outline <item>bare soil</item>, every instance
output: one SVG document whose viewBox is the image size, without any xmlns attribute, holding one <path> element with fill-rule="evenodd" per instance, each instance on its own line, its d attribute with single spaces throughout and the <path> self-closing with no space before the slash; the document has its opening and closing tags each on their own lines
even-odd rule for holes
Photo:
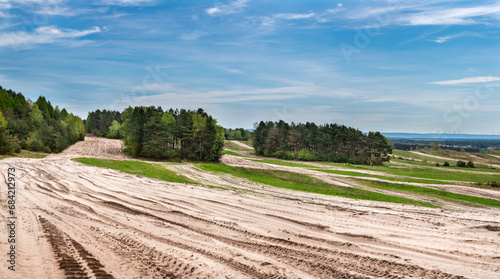
<svg viewBox="0 0 500 279">
<path fill-rule="evenodd" d="M 121 141 L 87 137 L 85 141 L 77 143 L 61 153 L 42 159 L 8 158 L 0 161 L 0 171 L 5 180 L 8 167 L 16 167 L 16 272 L 8 269 L 7 254 L 9 250 L 7 226 L 7 185 L 1 186 L 0 235 L 0 278 L 463 278 L 497 278 L 500 271 L 500 218 L 498 209 L 478 208 L 456 205 L 437 209 L 387 203 L 364 201 L 292 191 L 262 185 L 231 176 L 207 173 L 190 164 L 168 166 L 207 185 L 233 187 L 235 190 L 224 190 L 198 185 L 171 183 L 82 164 L 69 160 L 77 156 L 115 159 L 126 159 Z"/>
</svg>

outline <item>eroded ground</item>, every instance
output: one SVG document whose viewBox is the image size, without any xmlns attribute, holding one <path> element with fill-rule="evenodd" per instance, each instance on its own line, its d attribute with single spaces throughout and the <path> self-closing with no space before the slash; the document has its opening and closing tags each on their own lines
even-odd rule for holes
<svg viewBox="0 0 500 279">
<path fill-rule="evenodd" d="M 2 177 L 7 177 L 7 167 L 16 167 L 17 183 L 16 272 L 8 270 L 6 185 L 2 183 L 1 194 L 2 202 L 0 236 L 1 278 L 411 278 L 496 278 L 500 272 L 500 218 L 498 209 L 454 205 L 445 205 L 441 208 L 431 208 L 347 199 L 286 190 L 262 185 L 227 175 L 209 174 L 189 164 L 169 167 L 207 185 L 221 185 L 235 187 L 235 191 L 217 189 L 199 185 L 171 183 L 86 165 L 69 160 L 74 157 L 89 157 L 124 159 L 121 141 L 97 138 L 87 138 L 59 154 L 42 159 L 9 158 L 0 161 Z M 236 164 L 245 164 L 234 156 L 226 156 L 225 162 Z"/>
</svg>

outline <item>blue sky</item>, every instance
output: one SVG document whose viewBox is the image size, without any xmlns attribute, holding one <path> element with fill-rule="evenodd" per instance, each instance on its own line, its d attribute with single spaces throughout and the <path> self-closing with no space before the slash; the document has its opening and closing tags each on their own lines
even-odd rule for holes
<svg viewBox="0 0 500 279">
<path fill-rule="evenodd" d="M 203 108 L 224 126 L 252 128 L 254 123 L 262 120 L 327 123 L 339 123 L 355 127 L 365 131 L 500 134 L 500 1 L 308 1 L 232 0 L 210 1 L 101 0 L 87 1 L 37 0 L 0 0 L 0 85 L 21 92 L 33 100 L 42 94 L 56 104 L 85 118 L 88 112 L 102 108 L 120 110 L 130 105 L 160 105 L 164 108 Z"/>
</svg>

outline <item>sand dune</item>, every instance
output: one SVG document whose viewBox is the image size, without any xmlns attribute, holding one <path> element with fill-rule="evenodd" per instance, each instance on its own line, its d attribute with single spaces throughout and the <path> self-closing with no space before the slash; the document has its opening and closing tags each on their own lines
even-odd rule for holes
<svg viewBox="0 0 500 279">
<path fill-rule="evenodd" d="M 171 183 L 86 165 L 69 160 L 76 157 L 124 159 L 121 141 L 88 137 L 85 141 L 77 143 L 63 152 L 43 159 L 8 158 L 0 161 L 2 177 L 7 178 L 7 168 L 15 166 L 17 178 L 16 272 L 9 271 L 7 259 L 7 208 L 2 207 L 0 252 L 3 256 L 0 272 L 2 278 L 365 278 L 494 278 L 500 273 L 500 214 L 498 209 L 478 208 L 456 205 L 437 209 L 325 196 L 269 187 L 230 176 L 208 174 L 191 165 L 170 166 L 179 172 L 210 185 L 235 186 L 246 191 L 221 190 L 198 185 Z M 7 191 L 5 184 L 1 189 L 1 199 L 6 201 Z"/>
</svg>

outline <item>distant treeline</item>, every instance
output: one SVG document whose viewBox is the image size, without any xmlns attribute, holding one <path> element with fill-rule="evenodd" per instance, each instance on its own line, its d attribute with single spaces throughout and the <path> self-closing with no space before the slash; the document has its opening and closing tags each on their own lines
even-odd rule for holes
<svg viewBox="0 0 500 279">
<path fill-rule="evenodd" d="M 378 132 L 370 132 L 366 134 L 356 129 L 342 125 L 335 124 L 317 125 L 313 123 L 297 124 L 292 123 L 288 124 L 283 121 L 275 122 L 265 122 L 261 121 L 255 128 L 252 139 L 254 147 L 257 153 L 267 156 L 272 156 L 285 159 L 294 159 L 310 161 L 326 161 L 359 164 L 380 165 L 384 161 L 390 160 L 387 154 L 392 153 L 392 148 L 388 139 Z"/>
<path fill-rule="evenodd" d="M 35 103 L 30 100 L 25 98 L 21 93 L 17 93 L 9 89 L 7 90 L 0 86 L 0 154 L 11 154 L 14 152 L 18 153 L 23 149 L 34 151 L 55 152 L 60 152 L 70 145 L 84 138 L 84 123 L 79 117 L 67 112 L 64 108 L 62 110 L 54 106 L 41 95 Z"/>
<path fill-rule="evenodd" d="M 433 142 L 437 143 L 441 149 L 453 150 L 457 151 L 470 152 L 474 152 L 478 153 L 490 149 L 500 149 L 500 140 L 474 140 L 470 139 L 464 140 L 431 140 L 409 139 L 390 139 L 396 149 L 405 150 L 414 150 L 418 149 L 431 148 Z"/>
<path fill-rule="evenodd" d="M 86 123 L 87 132 L 91 132 L 97 135 L 112 138 L 123 138 L 126 146 L 126 151 L 133 156 L 137 156 L 158 159 L 171 159 L 176 158 L 200 161 L 218 161 L 222 155 L 225 129 L 218 125 L 215 119 L 200 109 L 193 111 L 184 109 L 163 111 L 161 107 L 154 107 L 129 107 L 121 113 L 116 111 L 98 110 L 89 113 Z"/>
<path fill-rule="evenodd" d="M 225 139 L 228 140 L 240 140 L 244 141 L 251 140 L 252 135 L 251 132 L 245 129 L 241 128 L 237 128 L 235 129 L 225 129 Z"/>
</svg>

